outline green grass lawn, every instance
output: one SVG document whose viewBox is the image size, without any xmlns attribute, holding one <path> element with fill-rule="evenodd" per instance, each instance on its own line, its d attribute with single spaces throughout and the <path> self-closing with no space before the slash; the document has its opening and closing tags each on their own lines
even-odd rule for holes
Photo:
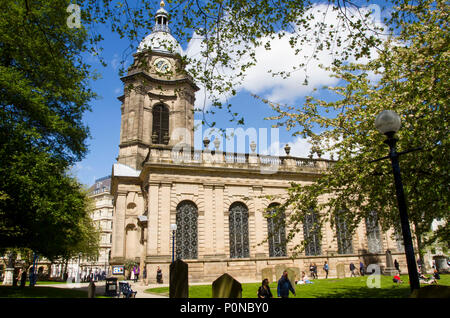
<svg viewBox="0 0 450 318">
<path fill-rule="evenodd" d="M 313 284 L 295 286 L 296 293 L 296 297 L 291 294 L 290 298 L 405 298 L 409 297 L 410 293 L 409 280 L 408 275 L 402 275 L 401 278 L 405 283 L 398 286 L 392 282 L 392 277 L 388 276 L 380 276 L 380 288 L 368 288 L 366 283 L 368 276 L 339 279 L 325 279 L 313 280 Z M 211 285 L 195 285 L 189 287 L 189 298 L 211 298 L 212 293 L 212 289 Z M 256 298 L 258 288 L 262 284 L 258 283 L 241 284 L 243 289 L 242 298 Z M 168 286 L 157 288 L 147 289 L 146 292 L 162 294 L 168 296 L 169 290 Z M 438 282 L 439 285 L 445 285 L 450 286 L 450 275 L 441 275 L 441 279 Z M 272 283 L 270 286 L 273 296 L 277 297 L 277 283 Z M 427 286 L 426 284 L 421 286 Z"/>
</svg>

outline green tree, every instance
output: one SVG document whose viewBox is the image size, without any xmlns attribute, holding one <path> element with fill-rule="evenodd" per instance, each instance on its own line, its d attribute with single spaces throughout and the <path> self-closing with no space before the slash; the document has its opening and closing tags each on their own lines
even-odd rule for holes
<svg viewBox="0 0 450 318">
<path fill-rule="evenodd" d="M 368 161 L 387 156 L 388 148 L 383 142 L 385 138 L 374 127 L 374 119 L 383 109 L 392 109 L 401 116 L 402 126 L 397 135 L 399 152 L 421 146 L 424 150 L 403 155 L 400 160 L 403 181 L 409 209 L 409 215 L 420 253 L 423 249 L 423 235 L 430 230 L 431 222 L 438 217 L 448 222 L 449 198 L 448 194 L 449 184 L 449 93 L 448 87 L 450 58 L 449 9 L 447 1 L 422 1 L 420 5 L 403 7 L 396 15 L 405 17 L 398 26 L 398 33 L 385 41 L 377 57 L 364 64 L 358 63 L 343 63 L 329 68 L 340 81 L 339 86 L 326 88 L 337 96 L 335 101 L 327 101 L 320 98 L 308 97 L 303 105 L 295 106 L 279 105 L 266 100 L 278 114 L 270 119 L 277 120 L 279 125 L 284 125 L 298 135 L 310 138 L 314 146 L 339 158 L 335 165 L 314 183 L 304 186 L 294 183 L 289 191 L 289 198 L 283 207 L 293 209 L 291 237 L 312 207 L 317 207 L 321 212 L 321 222 L 330 221 L 333 225 L 338 212 L 352 230 L 373 211 L 377 212 L 381 224 L 384 230 L 392 227 L 399 228 L 399 215 L 389 159 L 372 163 Z M 448 231 L 439 231 L 436 240 L 442 232 L 441 238 L 448 242 Z M 318 198 L 327 196 L 326 202 L 320 202 Z"/>
<path fill-rule="evenodd" d="M 82 120 L 82 113 L 89 109 L 89 101 L 95 96 L 88 85 L 90 79 L 95 78 L 87 64 L 83 63 L 82 53 L 88 51 L 88 34 L 84 28 L 69 28 L 67 24 L 67 9 L 69 1 L 58 0 L 50 2 L 25 0 L 14 2 L 0 0 L 0 175 L 0 248 L 28 248 L 51 259 L 65 255 L 69 246 L 76 246 L 85 240 L 88 205 L 80 184 L 67 174 L 68 167 L 84 156 L 87 150 L 86 141 L 88 130 Z"/>
</svg>

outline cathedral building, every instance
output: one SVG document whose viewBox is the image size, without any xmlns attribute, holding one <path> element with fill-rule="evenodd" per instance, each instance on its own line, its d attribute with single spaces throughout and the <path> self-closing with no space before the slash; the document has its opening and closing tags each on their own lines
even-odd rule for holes
<svg viewBox="0 0 450 318">
<path fill-rule="evenodd" d="M 312 183 L 333 164 L 333 160 L 291 157 L 287 146 L 285 156 L 263 156 L 255 152 L 256 145 L 252 142 L 249 153 L 233 153 L 221 151 L 219 137 L 213 140 L 216 150 L 208 149 L 209 140 L 204 140 L 204 149 L 194 149 L 194 111 L 195 92 L 199 89 L 184 68 L 180 57 L 181 47 L 169 32 L 169 15 L 163 4 L 156 14 L 154 30 L 140 44 L 126 76 L 122 78 L 124 85 L 124 95 L 118 98 L 121 102 L 121 129 L 118 159 L 112 170 L 111 191 L 114 208 L 110 265 L 124 265 L 129 259 L 140 264 L 141 274 L 146 267 L 148 283 L 156 283 L 156 269 L 160 267 L 167 283 L 170 264 L 174 256 L 189 264 L 189 281 L 210 282 L 226 272 L 240 281 L 260 281 L 263 270 L 273 268 L 273 280 L 281 267 L 291 267 L 306 271 L 311 263 L 317 263 L 320 278 L 323 274 L 322 266 L 326 260 L 330 267 L 330 277 L 340 276 L 336 268 L 343 267 L 349 276 L 348 265 L 352 262 L 358 267 L 360 260 L 366 265 L 375 262 L 384 267 L 386 260 L 385 254 L 388 249 L 406 272 L 406 262 L 401 242 L 394 239 L 392 233 L 382 233 L 375 216 L 362 224 L 349 236 L 344 222 L 338 222 L 337 229 L 327 224 L 321 228 L 321 236 L 313 233 L 314 213 L 300 228 L 300 232 L 291 240 L 285 240 L 291 224 L 286 224 L 286 228 L 275 226 L 272 219 L 266 217 L 267 211 L 284 200 L 291 182 L 306 184 Z M 291 249 L 302 242 L 304 237 L 313 237 L 303 253 L 292 258 Z M 292 211 L 285 211 L 287 219 Z"/>
</svg>

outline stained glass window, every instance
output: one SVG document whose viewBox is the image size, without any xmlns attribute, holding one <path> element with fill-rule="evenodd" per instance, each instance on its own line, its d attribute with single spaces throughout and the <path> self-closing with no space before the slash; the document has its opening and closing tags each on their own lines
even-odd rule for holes
<svg viewBox="0 0 450 318">
<path fill-rule="evenodd" d="M 348 227 L 347 223 L 343 217 L 336 216 L 337 239 L 338 245 L 338 253 L 341 254 L 352 254 L 353 252 L 352 240 L 352 236 L 348 228 Z"/>
<path fill-rule="evenodd" d="M 318 226 L 318 216 L 315 211 L 311 211 L 305 218 L 303 225 L 304 239 L 307 243 L 305 247 L 305 255 L 308 256 L 321 255 L 320 229 Z"/>
<path fill-rule="evenodd" d="M 177 208 L 176 221 L 177 226 L 176 237 L 176 255 L 177 259 L 196 259 L 198 256 L 198 211 L 197 207 L 193 202 L 189 201 L 184 201 L 179 204 Z"/>
<path fill-rule="evenodd" d="M 235 202 L 230 206 L 229 213 L 229 228 L 230 250 L 230 258 L 245 258 L 249 257 L 249 244 L 248 221 L 248 210 L 245 204 L 239 202 Z"/>
<path fill-rule="evenodd" d="M 281 257 L 286 256 L 286 248 L 285 221 L 285 216 L 283 211 L 280 211 L 281 214 L 276 218 L 270 217 L 267 218 L 268 233 L 269 235 L 268 239 L 269 241 L 269 257 Z M 270 205 L 268 210 L 269 216 L 276 213 L 276 207 L 280 204 L 274 203 Z"/>
</svg>

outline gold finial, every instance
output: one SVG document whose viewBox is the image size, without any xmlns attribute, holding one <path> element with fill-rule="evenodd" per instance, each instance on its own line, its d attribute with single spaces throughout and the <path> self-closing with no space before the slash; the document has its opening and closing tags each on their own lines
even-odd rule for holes
<svg viewBox="0 0 450 318">
<path fill-rule="evenodd" d="M 165 5 L 164 0 L 162 0 L 160 3 L 160 7 L 164 7 Z"/>
</svg>

